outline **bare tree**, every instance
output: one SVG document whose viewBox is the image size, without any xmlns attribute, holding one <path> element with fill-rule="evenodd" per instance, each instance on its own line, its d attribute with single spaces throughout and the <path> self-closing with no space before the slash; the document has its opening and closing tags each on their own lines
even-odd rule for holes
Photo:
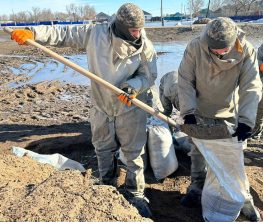
<svg viewBox="0 0 263 222">
<path fill-rule="evenodd" d="M 198 16 L 199 15 L 199 11 L 200 11 L 204 4 L 204 0 L 188 0 L 188 7 L 190 11 L 191 11 L 194 16 Z"/>
<path fill-rule="evenodd" d="M 84 6 L 78 6 L 78 15 L 81 20 L 85 19 L 84 18 Z"/>
<path fill-rule="evenodd" d="M 19 22 L 29 22 L 27 21 L 35 22 L 42 21 L 53 20 L 54 18 L 54 16 L 50 9 L 44 9 L 40 11 L 36 10 L 32 12 L 26 11 L 21 11 L 12 16 L 12 17 L 16 19 L 12 19 L 16 21 Z"/>
<path fill-rule="evenodd" d="M 253 13 L 253 15 L 263 15 L 263 0 L 259 0 L 255 2 L 251 5 L 250 11 L 254 12 Z"/>
<path fill-rule="evenodd" d="M 210 7 L 212 11 L 216 11 L 217 10 L 223 6 L 224 0 L 211 0 L 211 2 Z"/>
<path fill-rule="evenodd" d="M 8 16 L 6 15 L 1 15 L 0 18 L 1 21 L 7 21 L 8 20 Z"/>
<path fill-rule="evenodd" d="M 96 14 L 95 8 L 87 4 L 87 5 L 84 6 L 84 17 L 82 17 L 86 20 L 90 20 L 95 18 Z"/>
<path fill-rule="evenodd" d="M 33 22 L 38 22 L 39 21 L 39 17 L 41 13 L 41 12 L 40 8 L 36 7 L 32 7 L 31 11 L 33 12 L 29 12 L 30 14 L 30 18 L 31 16 L 30 20 Z"/>
<path fill-rule="evenodd" d="M 59 12 L 55 12 L 54 15 L 54 19 L 57 20 L 62 21 L 66 21 L 66 20 L 68 16 L 66 13 Z"/>
<path fill-rule="evenodd" d="M 24 11 L 20 11 L 22 12 L 18 12 L 16 15 L 16 21 L 19 22 L 25 22 L 29 21 L 29 16 L 28 12 Z"/>
<path fill-rule="evenodd" d="M 0 15 L 0 20 L 9 20 L 7 19 L 17 22 L 26 22 L 30 21 L 31 22 L 48 21 L 57 20 L 64 21 L 68 19 L 69 17 L 71 21 L 84 20 L 90 20 L 95 18 L 96 14 L 95 8 L 87 4 L 85 5 L 78 6 L 74 4 L 66 5 L 66 9 L 67 13 L 60 12 L 56 12 L 54 13 L 49 9 L 41 9 L 37 7 L 32 7 L 30 11 L 22 11 L 17 13 L 13 13 L 7 16 L 8 15 Z"/>
<path fill-rule="evenodd" d="M 233 15 L 243 14 L 241 15 L 254 14 L 260 14 L 260 10 L 262 10 L 263 6 L 263 0 L 226 0 L 226 1 L 233 10 L 231 11 L 234 11 Z M 251 11 L 251 10 L 253 10 L 252 14 Z"/>
<path fill-rule="evenodd" d="M 40 17 L 39 15 L 41 21 L 53 21 L 54 19 L 54 15 L 50 9 L 43 9 L 42 11 L 41 9 Z"/>
<path fill-rule="evenodd" d="M 11 21 L 16 21 L 16 15 L 13 11 L 12 15 L 11 13 L 9 17 Z"/>
<path fill-rule="evenodd" d="M 248 14 L 250 12 L 251 6 L 258 0 L 239 0 L 239 4 L 242 6 L 243 10 L 245 13 L 246 14 Z"/>
<path fill-rule="evenodd" d="M 231 12 L 232 10 L 232 15 L 233 15 L 237 16 L 240 11 L 242 11 L 243 6 L 240 4 L 240 0 L 225 0 L 226 3 L 228 3 L 229 7 L 228 7 Z"/>
<path fill-rule="evenodd" d="M 73 17 L 72 18 L 71 20 L 76 21 L 77 19 L 78 16 L 79 18 L 78 11 L 79 9 L 77 8 L 79 7 L 74 4 L 71 4 L 66 6 L 66 10 L 68 14 L 69 17 Z"/>
</svg>

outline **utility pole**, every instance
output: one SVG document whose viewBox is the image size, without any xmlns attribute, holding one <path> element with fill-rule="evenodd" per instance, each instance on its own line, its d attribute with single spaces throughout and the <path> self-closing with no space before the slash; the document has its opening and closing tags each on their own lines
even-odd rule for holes
<svg viewBox="0 0 263 222">
<path fill-rule="evenodd" d="M 163 27 L 164 25 L 163 13 L 162 0 L 161 1 L 161 21 Z"/>
<path fill-rule="evenodd" d="M 16 17 L 14 12 L 12 8 L 13 19 L 15 23 L 15 27 L 16 25 L 17 21 L 16 23 Z"/>
<path fill-rule="evenodd" d="M 181 3 L 181 25 L 182 23 L 183 11 L 183 3 Z"/>
<path fill-rule="evenodd" d="M 190 0 L 190 26 L 192 29 L 192 10 L 193 4 L 193 0 Z"/>
<path fill-rule="evenodd" d="M 206 14 L 206 19 L 209 15 L 210 5 L 210 0 L 209 0 Z"/>
</svg>

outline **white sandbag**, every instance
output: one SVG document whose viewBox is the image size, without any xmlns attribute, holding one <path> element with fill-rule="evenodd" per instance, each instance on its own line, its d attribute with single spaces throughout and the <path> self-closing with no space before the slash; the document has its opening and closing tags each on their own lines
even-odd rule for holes
<svg viewBox="0 0 263 222">
<path fill-rule="evenodd" d="M 49 164 L 55 167 L 56 169 L 61 170 L 65 170 L 69 169 L 78 170 L 82 172 L 84 172 L 86 171 L 84 167 L 78 162 L 67 158 L 60 154 L 53 154 L 47 155 L 43 154 L 39 154 L 35 152 L 29 150 L 23 149 L 25 148 L 15 147 L 13 145 L 12 149 L 12 153 L 19 157 L 22 157 L 26 155 L 35 160 L 41 163 Z"/>
<path fill-rule="evenodd" d="M 202 205 L 203 217 L 205 221 L 222 222 L 231 222 L 236 220 L 245 201 L 249 196 L 248 190 L 249 186 L 244 167 L 243 146 L 242 142 L 238 142 L 236 137 L 227 139 L 207 140 L 192 138 L 193 141 L 206 160 L 208 166 L 208 170 L 202 194 Z"/>
<path fill-rule="evenodd" d="M 178 162 L 176 157 L 171 134 L 167 123 L 153 117 L 150 117 L 148 121 L 147 127 L 148 135 L 147 143 L 150 161 L 151 166 L 154 174 L 157 180 L 163 179 L 173 173 L 178 167 Z"/>
</svg>

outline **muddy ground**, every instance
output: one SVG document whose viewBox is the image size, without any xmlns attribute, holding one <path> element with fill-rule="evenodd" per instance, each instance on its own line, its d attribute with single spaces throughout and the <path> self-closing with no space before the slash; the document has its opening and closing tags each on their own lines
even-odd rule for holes
<svg viewBox="0 0 263 222">
<path fill-rule="evenodd" d="M 45 62 L 48 58 L 39 50 L 29 46 L 20 46 L 9 40 L 9 36 L 0 31 L 0 170 L 0 221 L 123 221 L 127 222 L 134 221 L 148 221 L 140 216 L 135 208 L 131 206 L 114 187 L 96 185 L 98 174 L 94 149 L 91 143 L 90 119 L 89 112 L 91 106 L 89 86 L 82 86 L 62 83 L 57 81 L 28 84 L 29 78 L 25 73 L 18 76 L 12 73 L 11 67 L 18 67 L 33 60 Z M 184 195 L 190 182 L 190 158 L 184 152 L 176 151 L 179 162 L 179 169 L 163 181 L 156 181 L 149 166 L 146 172 L 146 195 L 149 199 L 153 215 L 153 221 L 160 222 L 176 221 L 181 222 L 197 222 L 202 221 L 201 208 L 190 209 L 180 206 L 180 200 Z M 262 182 L 263 174 L 263 144 L 261 140 L 249 144 L 245 153 L 246 161 L 246 169 L 251 186 L 251 191 L 256 205 L 262 214 L 263 210 L 263 186 Z M 82 163 L 88 171 L 82 174 L 75 171 L 57 171 L 51 166 L 37 163 L 28 157 L 19 158 L 11 154 L 11 146 L 19 146 L 43 154 L 59 153 Z M 147 29 L 148 37 L 154 41 L 189 41 L 200 33 L 202 26 L 194 26 L 192 31 L 187 28 L 163 28 Z M 250 41 L 262 41 L 263 27 L 259 25 L 246 25 L 242 27 L 247 33 Z M 70 55 L 82 52 L 66 48 L 50 48 L 63 55 Z M 24 87 L 10 88 L 11 83 L 25 83 Z M 124 178 L 121 172 L 119 179 L 119 186 L 123 184 Z M 242 214 L 237 221 L 246 221 Z"/>
</svg>

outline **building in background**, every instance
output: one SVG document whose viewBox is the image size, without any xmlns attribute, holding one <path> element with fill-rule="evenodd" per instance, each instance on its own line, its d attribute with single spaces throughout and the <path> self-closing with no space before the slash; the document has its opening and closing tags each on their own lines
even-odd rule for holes
<svg viewBox="0 0 263 222">
<path fill-rule="evenodd" d="M 110 22 L 112 18 L 111 16 L 106 14 L 107 13 L 101 12 L 97 14 L 95 18 L 96 22 L 102 22 L 100 23 L 105 22 Z"/>
<path fill-rule="evenodd" d="M 151 21 L 152 18 L 152 14 L 149 13 L 143 10 L 144 15 L 145 19 L 145 21 Z"/>
</svg>

